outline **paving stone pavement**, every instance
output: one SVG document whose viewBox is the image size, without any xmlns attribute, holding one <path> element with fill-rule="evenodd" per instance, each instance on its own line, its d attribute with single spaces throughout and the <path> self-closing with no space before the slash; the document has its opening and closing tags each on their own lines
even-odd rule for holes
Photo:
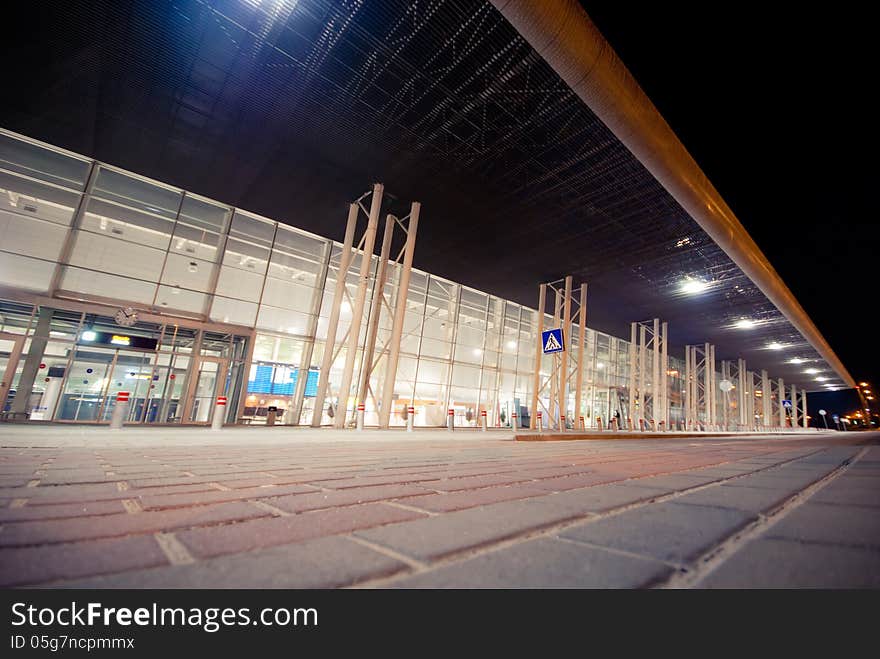
<svg viewBox="0 0 880 659">
<path fill-rule="evenodd" d="M 344 432 L 290 428 L 205 430 L 156 428 L 142 430 L 0 424 L 0 586 L 64 588 L 370 588 L 638 588 L 880 587 L 880 433 L 821 433 L 521 442 L 502 432 Z"/>
</svg>

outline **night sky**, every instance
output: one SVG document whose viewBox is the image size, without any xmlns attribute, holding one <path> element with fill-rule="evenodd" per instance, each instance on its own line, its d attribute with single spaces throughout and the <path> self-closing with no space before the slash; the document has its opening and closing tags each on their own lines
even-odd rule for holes
<svg viewBox="0 0 880 659">
<path fill-rule="evenodd" d="M 857 381 L 875 381 L 880 371 L 880 357 L 870 348 L 875 247 L 879 242 L 875 206 L 868 204 L 869 151 L 875 142 L 876 110 L 868 98 L 873 89 L 872 22 L 856 4 L 836 3 L 820 12 L 763 2 L 713 3 L 580 2 L 763 251 Z M 276 218 L 287 220 L 276 208 L 290 208 L 290 171 L 267 164 L 258 186 L 236 193 L 243 167 L 239 161 L 225 169 L 222 159 L 200 168 L 181 157 L 174 172 L 169 147 L 145 138 L 134 144 L 131 130 L 123 134 L 83 127 L 101 120 L 90 104 L 103 99 L 105 80 L 94 84 L 87 70 L 96 60 L 103 71 L 115 67 L 117 54 L 92 46 L 116 30 L 114 19 L 103 20 L 99 2 L 69 3 L 48 1 L 21 5 L 22 17 L 9 17 L 9 24 L 21 26 L 5 36 L 0 51 L 10 73 L 0 93 L 0 125 Z M 337 163 L 312 163 L 300 179 L 313 181 L 300 195 L 346 199 L 345 167 Z M 462 254 L 459 262 L 448 259 L 450 273 L 429 262 L 416 265 L 502 295 L 499 283 L 470 281 L 463 264 L 474 264 L 472 251 L 450 250 Z M 61 120 L 57 113 L 71 99 L 63 79 L 95 88 Z M 297 225 L 340 239 L 343 223 L 334 221 L 330 230 L 297 221 Z M 95 27 L 92 34 L 74 33 L 73 12 Z M 845 401 L 816 402 L 844 413 L 855 407 L 853 396 Z M 442 227 L 425 222 L 425 239 Z M 118 0 L 121 7 L 138 7 L 138 0 Z M 42 107 L 56 97 L 58 108 Z"/>
<path fill-rule="evenodd" d="M 876 382 L 880 369 L 878 351 L 872 349 L 877 248 L 880 244 L 876 203 L 869 203 L 869 175 L 876 189 L 877 168 L 866 166 L 873 158 L 869 150 L 876 147 L 876 104 L 868 98 L 876 89 L 873 23 L 856 3 L 836 3 L 819 12 L 782 3 L 751 2 L 721 3 L 634 3 L 582 1 L 582 5 L 766 255 L 856 380 Z M 809 404 L 843 412 L 857 408 L 855 395 L 814 394 Z"/>
</svg>

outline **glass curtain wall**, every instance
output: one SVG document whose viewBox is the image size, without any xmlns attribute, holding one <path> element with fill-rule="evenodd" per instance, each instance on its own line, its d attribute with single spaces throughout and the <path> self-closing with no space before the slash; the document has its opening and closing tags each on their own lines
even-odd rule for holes
<svg viewBox="0 0 880 659">
<path fill-rule="evenodd" d="M 318 378 L 325 350 L 333 349 L 329 394 L 319 421 L 329 425 L 339 413 L 352 422 L 359 389 L 366 383 L 366 423 L 377 423 L 392 323 L 387 311 L 380 316 L 371 372 L 367 374 L 363 356 L 378 259 L 373 256 L 350 392 L 339 392 L 362 257 L 355 254 L 348 272 L 335 344 L 328 349 L 327 330 L 341 257 L 340 243 L 0 130 L 0 299 L 4 290 L 113 305 L 130 305 L 172 318 L 228 326 L 228 332 L 198 337 L 181 322 L 148 329 L 160 342 L 153 357 L 74 345 L 78 321 L 62 313 L 55 316 L 45 353 L 56 368 L 64 367 L 62 388 L 56 371 L 34 380 L 32 418 L 56 418 L 97 420 L 109 418 L 114 390 L 123 385 L 134 392 L 131 419 L 149 422 L 206 422 L 210 415 L 210 399 L 225 383 L 232 392 L 228 421 L 264 424 L 271 406 L 281 424 L 311 424 Z M 415 269 L 408 290 L 397 376 L 391 395 L 391 424 L 405 425 L 409 403 L 414 404 L 417 426 L 442 426 L 452 408 L 457 426 L 479 426 L 482 411 L 491 427 L 509 427 L 515 414 L 519 425 L 528 425 L 535 410 L 530 410 L 536 352 L 536 311 Z M 581 410 L 589 427 L 627 409 L 629 355 L 627 341 L 588 329 L 586 333 Z M 25 305 L 21 313 L 0 321 L 0 370 L 9 363 L 17 343 L 2 332 L 27 334 L 35 325 L 34 307 Z M 682 361 L 670 356 L 670 405 L 673 424 L 681 421 Z M 401 267 L 389 265 L 385 300 L 394 309 Z M 575 404 L 572 377 L 566 413 L 571 422 Z M 541 356 L 540 366 L 545 378 L 553 367 L 549 356 Z M 552 405 L 549 388 L 539 396 L 545 409 Z M 544 328 L 552 326 L 552 316 L 545 317 Z M 25 343 L 20 362 L 29 353 Z"/>
</svg>

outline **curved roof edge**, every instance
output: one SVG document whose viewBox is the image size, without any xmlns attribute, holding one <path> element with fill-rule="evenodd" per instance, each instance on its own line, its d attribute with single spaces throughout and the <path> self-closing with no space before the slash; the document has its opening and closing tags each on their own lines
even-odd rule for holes
<svg viewBox="0 0 880 659">
<path fill-rule="evenodd" d="M 803 308 L 628 70 L 576 0 L 490 0 L 496 8 L 614 134 L 731 259 L 754 283 L 850 387 L 855 387 L 855 381 Z"/>
</svg>

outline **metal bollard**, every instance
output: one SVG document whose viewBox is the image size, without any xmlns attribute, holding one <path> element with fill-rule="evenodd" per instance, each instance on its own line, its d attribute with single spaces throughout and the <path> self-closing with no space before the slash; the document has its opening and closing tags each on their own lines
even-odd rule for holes
<svg viewBox="0 0 880 659">
<path fill-rule="evenodd" d="M 579 429 L 582 430 L 586 430 L 585 425 L 585 417 L 583 416 L 579 416 Z"/>
<path fill-rule="evenodd" d="M 357 405 L 356 420 L 356 430 L 362 431 L 364 427 L 365 405 L 364 403 L 360 403 Z"/>
<path fill-rule="evenodd" d="M 543 420 L 542 413 L 543 412 L 539 411 L 537 413 L 536 430 L 541 431 L 543 430 Z"/>
<path fill-rule="evenodd" d="M 613 417 L 611 420 L 611 430 L 616 431 L 619 429 L 618 426 L 618 422 L 617 417 Z"/>
<path fill-rule="evenodd" d="M 519 428 L 519 426 L 516 412 L 512 412 L 511 415 L 511 427 L 514 433 L 515 434 L 516 434 Z"/>
<path fill-rule="evenodd" d="M 657 431 L 656 430 L 656 424 L 654 419 L 651 419 L 649 423 L 650 423 L 650 430 L 653 432 Z"/>
<path fill-rule="evenodd" d="M 596 419 L 597 424 L 597 428 L 599 431 L 603 431 L 604 429 L 602 418 L 601 416 L 597 416 Z"/>
<path fill-rule="evenodd" d="M 413 432 L 414 426 L 414 419 L 415 409 L 413 406 L 409 406 L 407 412 L 408 410 L 407 419 L 407 432 Z"/>
<path fill-rule="evenodd" d="M 633 419 L 630 417 L 628 417 L 627 422 L 628 431 L 633 432 L 634 428 L 633 423 Z"/>
<path fill-rule="evenodd" d="M 486 432 L 488 431 L 487 418 L 487 413 L 485 410 L 481 410 L 481 417 L 482 431 Z"/>
<path fill-rule="evenodd" d="M 226 396 L 218 396 L 217 399 L 212 419 L 212 430 L 220 430 L 223 428 L 225 412 L 226 412 L 227 398 Z"/>
<path fill-rule="evenodd" d="M 129 391 L 118 391 L 116 398 L 116 403 L 111 415 L 110 425 L 110 429 L 115 430 L 122 429 L 124 422 L 128 415 L 129 405 Z"/>
<path fill-rule="evenodd" d="M 564 433 L 567 429 L 566 424 L 566 416 L 564 415 L 560 415 L 560 431 Z"/>
<path fill-rule="evenodd" d="M 449 409 L 447 419 L 447 428 L 450 432 L 454 430 L 454 409 Z"/>
</svg>

